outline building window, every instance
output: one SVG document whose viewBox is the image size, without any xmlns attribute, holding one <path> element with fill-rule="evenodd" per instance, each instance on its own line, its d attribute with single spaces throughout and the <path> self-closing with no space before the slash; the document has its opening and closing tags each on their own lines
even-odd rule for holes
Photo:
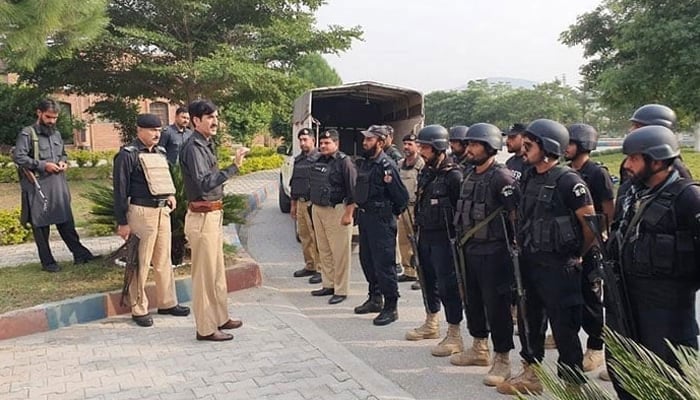
<svg viewBox="0 0 700 400">
<path fill-rule="evenodd" d="M 163 126 L 169 125 L 169 109 L 167 104 L 163 102 L 152 102 L 149 107 L 149 112 L 159 117 Z"/>
</svg>

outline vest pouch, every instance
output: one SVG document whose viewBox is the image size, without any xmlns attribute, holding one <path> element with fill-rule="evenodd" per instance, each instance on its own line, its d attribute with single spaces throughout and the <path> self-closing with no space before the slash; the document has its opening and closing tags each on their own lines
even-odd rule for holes
<svg viewBox="0 0 700 400">
<path fill-rule="evenodd" d="M 652 276 L 651 253 L 653 250 L 653 243 L 652 236 L 648 234 L 641 234 L 632 244 L 632 261 L 629 266 L 626 265 L 627 270 L 626 271 L 634 275 L 644 277 L 648 277 Z"/>
<path fill-rule="evenodd" d="M 673 235 L 656 233 L 658 234 L 648 235 L 652 237 L 652 246 L 650 246 L 651 264 L 653 267 L 654 275 L 669 276 L 674 276 L 673 265 L 675 249 L 675 236 Z"/>
<path fill-rule="evenodd" d="M 557 233 L 556 236 L 556 251 L 566 253 L 574 252 L 575 253 L 579 251 L 581 243 L 576 232 L 576 228 L 572 222 L 570 216 L 561 216 L 555 218 L 556 228 Z"/>
<path fill-rule="evenodd" d="M 676 251 L 677 256 L 676 260 L 679 265 L 679 273 L 683 276 L 697 278 L 700 276 L 697 267 L 699 261 L 695 251 L 693 235 L 690 231 L 676 231 Z"/>
<path fill-rule="evenodd" d="M 355 193 L 355 201 L 359 206 L 367 202 L 369 198 L 370 184 L 369 180 L 370 176 L 368 172 L 358 173 L 356 180 Z"/>
<path fill-rule="evenodd" d="M 471 214 L 473 218 L 475 225 L 486 219 L 487 215 L 486 214 L 486 204 L 482 203 L 478 203 L 473 205 Z M 474 235 L 475 239 L 488 239 L 488 223 L 487 225 L 478 230 Z"/>
</svg>

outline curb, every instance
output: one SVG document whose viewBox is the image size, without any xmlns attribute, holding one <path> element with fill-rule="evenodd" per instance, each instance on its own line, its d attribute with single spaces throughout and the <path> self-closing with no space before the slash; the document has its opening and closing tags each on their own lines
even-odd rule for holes
<svg viewBox="0 0 700 400">
<path fill-rule="evenodd" d="M 0 315 L 0 340 L 52 330 L 80 323 L 84 323 L 130 312 L 130 308 L 119 306 L 121 291 L 86 295 L 57 302 L 43 304 L 25 309 L 13 311 Z M 259 265 L 244 251 L 239 237 L 237 228 L 233 223 L 224 227 L 224 242 L 236 246 L 243 258 L 231 267 L 226 269 L 226 277 L 228 292 L 254 287 L 259 287 L 262 283 L 262 277 Z M 260 207 L 270 193 L 277 189 L 274 181 L 248 194 L 248 206 L 245 213 L 246 217 L 253 211 Z M 192 286 L 191 277 L 176 279 L 176 290 L 178 301 L 182 303 L 191 301 Z M 146 286 L 146 291 L 150 304 L 156 304 L 155 298 L 155 284 L 151 283 Z"/>
</svg>

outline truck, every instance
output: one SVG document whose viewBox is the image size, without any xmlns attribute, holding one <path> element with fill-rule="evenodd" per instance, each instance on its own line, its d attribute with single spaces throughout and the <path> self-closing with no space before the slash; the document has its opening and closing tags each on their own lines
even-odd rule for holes
<svg viewBox="0 0 700 400">
<path fill-rule="evenodd" d="M 279 179 L 279 207 L 281 212 L 289 213 L 291 208 L 290 189 L 290 181 L 294 164 L 294 159 L 301 151 L 296 135 L 301 128 L 309 128 L 315 133 L 317 145 L 319 134 L 328 129 L 335 129 L 340 133 L 339 150 L 354 159 L 358 157 L 362 150 L 363 136 L 361 132 L 371 125 L 390 125 L 394 130 L 394 142 L 400 146 L 403 136 L 412 133 L 418 133 L 424 122 L 424 98 L 422 93 L 417 90 L 368 81 L 364 81 L 329 87 L 322 87 L 309 90 L 296 99 L 294 103 L 292 126 L 292 142 L 290 148 L 281 145 L 277 152 L 288 155 L 281 168 Z"/>
</svg>

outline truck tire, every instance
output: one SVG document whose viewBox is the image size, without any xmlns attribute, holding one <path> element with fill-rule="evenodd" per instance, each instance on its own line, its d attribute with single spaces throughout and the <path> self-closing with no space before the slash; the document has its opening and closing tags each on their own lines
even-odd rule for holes
<svg viewBox="0 0 700 400">
<path fill-rule="evenodd" d="M 278 200 L 280 211 L 283 213 L 290 213 L 291 209 L 291 201 L 290 197 L 285 194 L 283 186 L 281 180 L 279 184 L 278 196 Z"/>
</svg>

